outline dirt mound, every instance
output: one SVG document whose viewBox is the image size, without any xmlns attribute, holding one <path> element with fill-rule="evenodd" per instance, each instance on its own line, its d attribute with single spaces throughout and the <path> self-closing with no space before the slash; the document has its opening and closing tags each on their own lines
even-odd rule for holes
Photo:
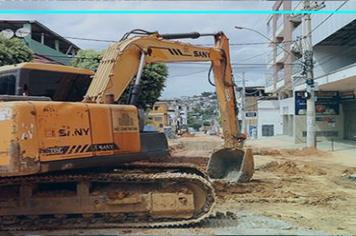
<svg viewBox="0 0 356 236">
<path fill-rule="evenodd" d="M 343 176 L 347 176 L 356 174 L 356 167 L 350 167 L 352 168 L 348 168 L 343 171 Z"/>
<path fill-rule="evenodd" d="M 326 153 L 322 151 L 318 150 L 314 148 L 309 148 L 289 149 L 269 148 L 255 148 L 251 147 L 253 150 L 253 154 L 256 155 L 260 155 L 279 156 L 296 156 L 300 157 L 307 156 L 321 156 L 326 155 Z"/>
<path fill-rule="evenodd" d="M 326 153 L 317 149 L 313 148 L 302 148 L 298 149 L 282 149 L 281 151 L 282 155 L 287 156 L 322 156 L 326 154 Z"/>
<path fill-rule="evenodd" d="M 295 162 L 291 161 L 280 162 L 276 161 L 273 161 L 266 164 L 259 168 L 259 170 L 273 172 L 284 174 L 293 175 L 326 175 L 326 172 L 319 168 L 309 165 L 306 164 L 298 166 Z"/>
</svg>

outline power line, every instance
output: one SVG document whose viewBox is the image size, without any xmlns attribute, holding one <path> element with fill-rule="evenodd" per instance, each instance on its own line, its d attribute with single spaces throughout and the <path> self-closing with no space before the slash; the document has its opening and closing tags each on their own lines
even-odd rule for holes
<svg viewBox="0 0 356 236">
<path fill-rule="evenodd" d="M 116 40 L 101 39 L 85 38 L 81 38 L 69 36 L 63 36 L 63 38 L 70 39 L 80 40 L 87 41 L 105 42 L 108 42 L 113 43 L 118 42 L 118 40 L 114 41 Z"/>
<path fill-rule="evenodd" d="M 245 59 L 242 61 L 247 61 L 261 56 L 266 55 L 266 52 L 263 52 L 263 53 L 252 56 Z"/>
<path fill-rule="evenodd" d="M 86 57 L 68 56 L 52 55 L 45 54 L 41 54 L 41 56 L 50 57 L 60 58 L 83 59 L 87 59 L 96 60 L 100 61 L 102 59 L 98 58 Z M 230 64 L 233 66 L 266 66 L 271 64 L 269 63 L 242 63 L 234 62 Z M 205 62 L 207 63 L 201 62 L 178 62 L 174 63 L 166 63 L 173 65 L 173 64 L 184 65 L 192 65 L 190 66 L 200 65 L 209 66 L 210 64 L 210 62 Z M 297 65 L 299 64 L 293 63 L 284 63 L 284 65 Z"/>
<path fill-rule="evenodd" d="M 339 10 L 348 2 L 349 2 L 349 0 L 345 0 L 339 7 L 334 10 L 336 11 L 334 11 L 330 14 L 313 29 L 312 30 L 310 33 L 311 34 L 323 24 L 329 19 Z"/>
<path fill-rule="evenodd" d="M 187 74 L 189 73 L 178 75 L 169 76 L 169 78 L 183 77 L 190 76 L 195 74 L 199 74 L 204 72 L 208 73 L 209 70 L 208 70 L 204 69 L 206 70 L 196 71 L 198 72 L 194 72 Z"/>
<path fill-rule="evenodd" d="M 277 42 L 249 42 L 235 43 L 231 43 L 228 45 L 233 46 L 240 46 L 259 45 L 280 44 L 281 43 L 295 42 L 297 40 L 287 40 L 289 41 Z M 61 36 L 62 38 L 86 41 L 103 42 L 108 43 L 114 43 L 119 41 L 120 40 L 103 39 L 87 38 L 71 36 Z M 31 34 L 43 35 L 52 36 L 51 34 L 36 32 L 32 32 Z M 214 44 L 196 44 L 199 46 L 214 46 Z"/>
</svg>

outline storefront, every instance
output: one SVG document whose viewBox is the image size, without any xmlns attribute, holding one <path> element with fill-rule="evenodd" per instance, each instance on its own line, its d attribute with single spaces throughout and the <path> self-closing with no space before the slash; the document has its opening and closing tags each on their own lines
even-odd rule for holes
<svg viewBox="0 0 356 236">
<path fill-rule="evenodd" d="M 318 141 L 329 139 L 344 139 L 344 121 L 343 119 L 344 115 L 340 108 L 341 106 L 339 95 L 338 91 L 317 91 L 316 94 L 315 110 L 316 114 L 316 119 L 315 123 L 316 129 L 316 136 Z M 305 91 L 296 91 L 295 94 L 295 140 L 297 143 L 301 142 L 305 142 L 306 138 L 306 99 L 304 96 Z"/>
<path fill-rule="evenodd" d="M 345 130 L 344 134 L 344 138 L 350 140 L 356 140 L 356 103 L 354 91 L 346 91 L 344 92 L 340 92 L 340 100 L 342 104 L 344 115 L 344 130 Z"/>
</svg>

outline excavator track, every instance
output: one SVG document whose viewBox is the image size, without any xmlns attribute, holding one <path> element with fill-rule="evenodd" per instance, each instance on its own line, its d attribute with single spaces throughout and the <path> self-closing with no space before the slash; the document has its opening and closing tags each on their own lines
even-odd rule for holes
<svg viewBox="0 0 356 236">
<path fill-rule="evenodd" d="M 38 230 L 61 229 L 96 228 L 121 227 L 125 228 L 154 227 L 179 227 L 198 223 L 210 215 L 215 201 L 215 195 L 212 185 L 205 176 L 191 168 L 180 168 L 175 165 L 169 165 L 157 168 L 151 165 L 139 165 L 128 168 L 111 170 L 77 173 L 39 175 L 20 177 L 0 178 L 0 230 Z"/>
</svg>

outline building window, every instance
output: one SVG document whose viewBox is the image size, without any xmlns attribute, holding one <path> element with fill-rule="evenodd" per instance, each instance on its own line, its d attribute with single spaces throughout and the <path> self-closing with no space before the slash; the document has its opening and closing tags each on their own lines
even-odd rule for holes
<svg viewBox="0 0 356 236">
<path fill-rule="evenodd" d="M 274 136 L 274 125 L 262 125 L 262 136 Z"/>
</svg>

